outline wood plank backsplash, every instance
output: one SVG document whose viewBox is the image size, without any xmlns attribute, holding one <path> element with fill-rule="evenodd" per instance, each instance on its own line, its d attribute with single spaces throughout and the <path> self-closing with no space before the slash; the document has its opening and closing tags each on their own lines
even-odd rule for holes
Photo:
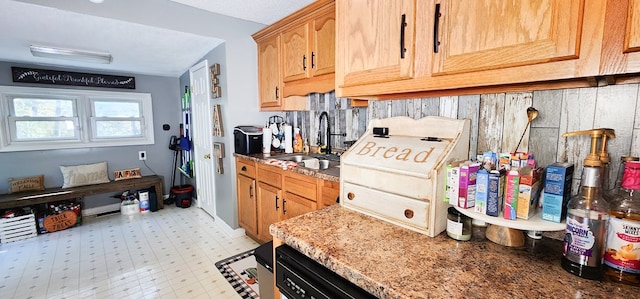
<svg viewBox="0 0 640 299">
<path fill-rule="evenodd" d="M 300 128 L 304 138 L 308 138 L 311 145 L 317 144 L 318 118 L 322 111 L 329 111 L 333 133 L 346 133 L 347 137 L 337 136 L 332 137 L 332 147 L 344 148 L 344 141 L 356 140 L 365 132 L 369 119 L 405 116 L 417 119 L 427 116 L 441 116 L 459 118 L 469 118 L 471 122 L 470 157 L 488 151 L 509 152 L 514 150 L 527 124 L 527 108 L 533 106 L 539 111 L 539 116 L 531 122 L 531 127 L 526 131 L 518 150 L 533 153 L 539 165 L 544 166 L 559 161 L 574 163 L 576 167 L 573 190 L 576 194 L 582 170 L 582 161 L 590 150 L 590 138 L 586 136 L 573 137 L 566 139 L 561 137 L 562 133 L 600 128 L 613 128 L 617 137 L 609 141 L 608 149 L 611 159 L 609 180 L 612 188 L 620 165 L 620 156 L 640 156 L 640 108 L 637 103 L 640 96 L 638 83 L 589 88 L 490 94 L 397 100 L 369 101 L 369 106 L 362 108 L 351 107 L 347 99 L 336 99 L 334 93 L 313 94 L 308 97 L 308 111 L 286 112 L 285 116 L 287 121 Z"/>
</svg>

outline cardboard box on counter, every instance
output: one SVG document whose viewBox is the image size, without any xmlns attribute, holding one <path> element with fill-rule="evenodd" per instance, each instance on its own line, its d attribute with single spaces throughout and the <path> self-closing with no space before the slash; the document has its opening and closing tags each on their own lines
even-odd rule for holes
<svg viewBox="0 0 640 299">
<path fill-rule="evenodd" d="M 505 189 L 504 210 L 504 219 L 514 220 L 516 219 L 518 202 L 519 191 L 520 179 L 520 175 L 518 171 L 513 169 L 508 172 L 507 176 Z"/>
<path fill-rule="evenodd" d="M 486 214 L 490 216 L 498 217 L 502 209 L 504 200 L 504 195 L 506 176 L 505 177 L 506 170 L 493 170 L 489 173 L 488 194 L 487 203 Z"/>
<path fill-rule="evenodd" d="M 541 184 L 540 179 L 544 168 L 539 168 L 533 169 L 532 167 L 526 166 L 518 170 L 520 176 L 518 201 L 516 217 L 522 219 L 528 219 L 535 215 L 541 190 Z"/>
<path fill-rule="evenodd" d="M 459 189 L 459 175 L 460 169 L 459 165 L 463 162 L 461 161 L 449 163 L 446 167 L 447 175 L 445 183 L 445 202 L 446 202 L 452 205 L 458 205 Z"/>
<path fill-rule="evenodd" d="M 465 164 L 460 166 L 459 194 L 458 202 L 458 206 L 465 209 L 474 207 L 475 203 L 476 183 L 477 175 L 480 165 L 479 163 L 471 163 L 469 164 Z"/>
<path fill-rule="evenodd" d="M 480 169 L 477 174 L 476 183 L 476 194 L 474 211 L 478 213 L 487 214 L 487 204 L 489 195 L 488 191 L 489 187 L 489 172 L 485 169 Z"/>
<path fill-rule="evenodd" d="M 559 223 L 565 219 L 567 211 L 566 206 L 571 196 L 572 180 L 574 169 L 574 165 L 570 163 L 566 163 L 556 162 L 556 163 L 549 165 L 546 170 L 544 192 L 544 200 L 542 206 L 542 219 Z"/>
</svg>

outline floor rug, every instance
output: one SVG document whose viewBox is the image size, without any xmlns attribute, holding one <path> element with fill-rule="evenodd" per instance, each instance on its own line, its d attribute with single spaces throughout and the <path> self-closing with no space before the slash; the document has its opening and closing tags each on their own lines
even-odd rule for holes
<svg viewBox="0 0 640 299">
<path fill-rule="evenodd" d="M 254 255 L 254 250 L 249 250 L 249 251 L 238 254 L 215 263 L 215 265 L 231 285 L 242 298 L 259 298 L 259 292 L 256 262 Z"/>
</svg>

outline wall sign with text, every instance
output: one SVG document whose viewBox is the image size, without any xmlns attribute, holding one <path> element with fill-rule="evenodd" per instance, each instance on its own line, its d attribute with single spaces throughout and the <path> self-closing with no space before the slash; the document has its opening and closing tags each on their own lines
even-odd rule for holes
<svg viewBox="0 0 640 299">
<path fill-rule="evenodd" d="M 57 85 L 64 85 L 111 88 L 135 89 L 135 78 L 127 76 L 119 76 L 85 73 L 62 71 L 37 69 L 29 68 L 11 67 L 13 82 L 22 83 L 50 84 Z"/>
</svg>

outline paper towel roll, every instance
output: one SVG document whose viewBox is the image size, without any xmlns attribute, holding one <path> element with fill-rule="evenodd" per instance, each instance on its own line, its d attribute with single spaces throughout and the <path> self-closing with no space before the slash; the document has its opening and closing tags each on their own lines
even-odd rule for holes
<svg viewBox="0 0 640 299">
<path fill-rule="evenodd" d="M 284 125 L 283 127 L 284 131 L 284 139 L 285 147 L 284 145 L 285 153 L 293 153 L 293 141 L 292 126 L 288 125 Z"/>
<path fill-rule="evenodd" d="M 265 154 L 269 154 L 271 150 L 272 131 L 270 130 L 272 129 L 266 127 L 262 129 L 263 131 L 263 137 L 262 141 L 263 153 Z"/>
</svg>

